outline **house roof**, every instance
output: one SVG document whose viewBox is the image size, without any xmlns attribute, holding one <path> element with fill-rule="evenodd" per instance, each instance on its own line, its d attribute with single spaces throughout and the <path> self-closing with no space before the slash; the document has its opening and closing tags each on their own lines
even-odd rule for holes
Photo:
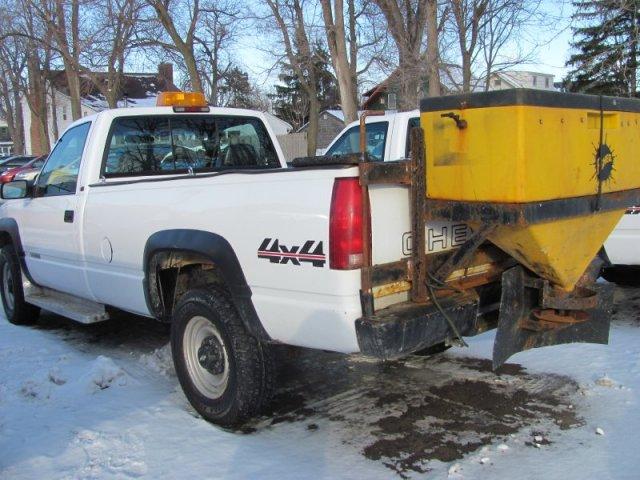
<svg viewBox="0 0 640 480">
<path fill-rule="evenodd" d="M 263 112 L 270 126 L 274 131 L 275 135 L 285 135 L 291 132 L 293 128 L 291 124 L 268 112 Z"/>
<path fill-rule="evenodd" d="M 514 88 L 525 88 L 530 85 L 527 83 L 522 83 L 527 79 L 529 79 L 533 76 L 539 76 L 553 78 L 555 75 L 540 72 L 526 71 L 504 71 L 495 73 L 495 75 L 508 84 Z"/>
<path fill-rule="evenodd" d="M 321 111 L 319 115 L 321 116 L 326 113 L 332 116 L 338 120 L 343 123 L 345 122 L 344 112 L 340 109 L 328 109 Z M 298 132 L 302 131 L 307 128 L 308 124 L 307 120 L 298 130 Z M 364 110 L 358 110 L 357 115 L 358 119 Z"/>
<path fill-rule="evenodd" d="M 172 91 L 179 90 L 171 79 L 166 79 L 158 73 L 124 73 L 118 97 L 118 106 L 125 106 L 125 102 L 129 106 L 155 106 L 156 98 L 161 91 Z M 108 104 L 104 96 L 87 74 L 80 74 L 82 103 L 93 110 L 98 111 L 108 108 Z M 47 75 L 55 89 L 68 97 L 70 93 L 65 70 L 52 70 Z M 96 72 L 97 79 L 106 83 L 108 74 L 101 72 Z"/>
</svg>

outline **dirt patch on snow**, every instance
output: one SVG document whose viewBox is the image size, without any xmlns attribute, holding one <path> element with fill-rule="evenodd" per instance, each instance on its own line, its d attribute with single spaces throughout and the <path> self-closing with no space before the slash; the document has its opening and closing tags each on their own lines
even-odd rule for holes
<svg viewBox="0 0 640 480">
<path fill-rule="evenodd" d="M 343 443 L 355 446 L 369 459 L 382 462 L 402 478 L 413 472 L 423 473 L 429 470 L 429 461 L 452 462 L 491 443 L 504 439 L 527 427 L 556 425 L 562 429 L 578 426 L 583 423 L 570 403 L 579 386 L 571 378 L 555 375 L 530 375 L 518 364 L 507 364 L 497 373 L 492 372 L 490 360 L 447 356 L 415 357 L 396 362 L 378 363 L 363 359 L 312 351 L 283 349 L 280 356 L 282 372 L 279 389 L 270 414 L 245 429 L 246 433 L 279 428 L 284 424 L 298 424 L 311 432 L 329 429 L 338 433 Z"/>
</svg>

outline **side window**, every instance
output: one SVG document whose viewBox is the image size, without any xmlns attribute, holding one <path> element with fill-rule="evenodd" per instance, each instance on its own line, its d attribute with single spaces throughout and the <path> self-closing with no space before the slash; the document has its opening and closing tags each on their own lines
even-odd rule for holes
<svg viewBox="0 0 640 480">
<path fill-rule="evenodd" d="M 411 133 L 413 129 L 420 126 L 420 117 L 409 118 L 407 132 L 406 146 L 405 153 L 405 158 L 410 158 L 411 154 Z"/>
<path fill-rule="evenodd" d="M 50 196 L 72 194 L 76 193 L 77 180 L 83 152 L 85 144 L 90 127 L 90 121 L 77 126 L 67 131 L 59 141 L 52 152 L 49 156 L 38 178 L 37 185 L 40 196 Z"/>
<path fill-rule="evenodd" d="M 367 153 L 373 157 L 377 161 L 383 161 L 385 149 L 388 126 L 388 122 L 375 122 L 367 124 L 366 133 L 367 138 L 366 143 Z M 360 139 L 359 126 L 354 126 L 345 132 L 327 152 L 326 156 L 333 156 L 357 153 L 359 152 L 359 141 Z"/>
<path fill-rule="evenodd" d="M 213 171 L 222 169 L 255 168 L 279 168 L 280 163 L 273 145 L 266 129 L 259 119 L 248 117 L 218 117 L 217 116 L 172 116 L 124 117 L 115 120 L 108 144 L 104 169 L 104 177 L 184 173 L 191 169 L 195 171 Z"/>
</svg>

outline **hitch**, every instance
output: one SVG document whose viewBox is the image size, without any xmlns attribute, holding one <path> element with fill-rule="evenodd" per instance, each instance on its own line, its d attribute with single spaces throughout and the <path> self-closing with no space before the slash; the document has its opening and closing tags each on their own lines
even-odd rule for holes
<svg viewBox="0 0 640 480">
<path fill-rule="evenodd" d="M 519 265 L 504 272 L 502 276 L 502 290 L 498 323 L 493 352 L 493 368 L 496 369 L 515 353 L 533 348 L 570 343 L 593 343 L 608 344 L 610 319 L 613 300 L 613 289 L 611 285 L 598 285 L 597 291 L 577 286 L 574 292 L 561 294 L 550 288 L 548 281 L 530 275 Z"/>
</svg>

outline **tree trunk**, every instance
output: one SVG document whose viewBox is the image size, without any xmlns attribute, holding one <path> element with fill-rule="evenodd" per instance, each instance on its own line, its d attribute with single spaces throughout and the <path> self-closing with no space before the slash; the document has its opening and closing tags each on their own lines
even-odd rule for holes
<svg viewBox="0 0 640 480">
<path fill-rule="evenodd" d="M 407 52 L 400 56 L 400 63 L 398 72 L 399 90 L 398 109 L 401 111 L 409 111 L 418 108 L 421 77 L 421 68 L 419 54 L 415 56 L 415 52 Z"/>
<path fill-rule="evenodd" d="M 463 92 L 470 92 L 471 90 L 472 73 L 471 70 L 471 53 L 467 51 L 462 51 L 462 72 L 463 82 L 462 86 L 463 88 Z"/>
<path fill-rule="evenodd" d="M 192 91 L 197 92 L 202 92 L 203 90 L 202 85 L 193 51 L 191 48 L 185 47 L 182 53 L 190 80 L 191 86 Z"/>
<path fill-rule="evenodd" d="M 337 78 L 342 111 L 343 111 L 345 124 L 349 124 L 357 119 L 357 101 L 353 94 L 354 90 L 352 72 L 349 60 L 353 63 L 357 60 L 354 58 L 349 59 L 347 55 L 347 50 L 345 26 L 344 21 L 344 7 L 343 0 L 334 0 L 335 16 L 332 10 L 332 0 L 324 0 L 321 2 L 324 18 L 325 30 L 333 67 Z"/>
<path fill-rule="evenodd" d="M 427 23 L 426 27 L 427 33 L 427 57 L 426 57 L 428 73 L 428 96 L 433 97 L 441 96 L 441 88 L 439 66 L 438 39 L 438 20 L 437 15 L 438 11 L 437 0 L 428 0 L 427 5 Z"/>
<path fill-rule="evenodd" d="M 358 67 L 357 63 L 359 46 L 358 45 L 356 13 L 355 0 L 348 0 L 349 37 L 350 58 L 352 59 L 350 63 L 350 68 L 352 91 L 352 96 L 355 101 L 357 108 L 359 104 L 358 83 Z"/>
<path fill-rule="evenodd" d="M 320 105 L 317 97 L 311 95 L 309 99 L 309 114 L 307 134 L 307 156 L 315 156 L 317 148 L 317 141 L 319 129 L 319 123 Z"/>
<path fill-rule="evenodd" d="M 46 90 L 44 83 L 42 72 L 39 65 L 39 59 L 34 56 L 30 56 L 28 60 L 27 66 L 29 82 L 29 90 L 27 96 L 31 112 L 31 153 L 35 155 L 47 154 L 50 150 L 50 141 L 48 133 Z"/>
<path fill-rule="evenodd" d="M 14 99 L 14 132 L 12 135 L 12 139 L 14 143 L 14 153 L 25 154 L 24 122 L 24 112 L 22 106 L 20 92 L 19 88 L 15 85 L 13 93 Z"/>
<path fill-rule="evenodd" d="M 637 78 L 639 48 L 640 24 L 640 18 L 638 18 L 638 10 L 640 6 L 638 1 L 633 1 L 631 7 L 633 10 L 632 18 L 633 22 L 633 26 L 630 50 L 630 79 L 629 81 L 630 87 L 629 91 L 631 96 L 636 96 L 638 92 L 638 76 Z"/>
<path fill-rule="evenodd" d="M 54 85 L 52 83 L 50 86 L 51 103 L 50 107 L 51 107 L 52 127 L 53 139 L 55 143 L 58 140 L 59 136 L 59 131 L 57 119 L 57 104 Z"/>
<path fill-rule="evenodd" d="M 80 119 L 82 117 L 81 100 L 81 96 L 80 77 L 71 62 L 64 61 L 65 69 L 65 73 L 67 80 L 71 102 L 71 111 L 73 121 Z"/>
</svg>

